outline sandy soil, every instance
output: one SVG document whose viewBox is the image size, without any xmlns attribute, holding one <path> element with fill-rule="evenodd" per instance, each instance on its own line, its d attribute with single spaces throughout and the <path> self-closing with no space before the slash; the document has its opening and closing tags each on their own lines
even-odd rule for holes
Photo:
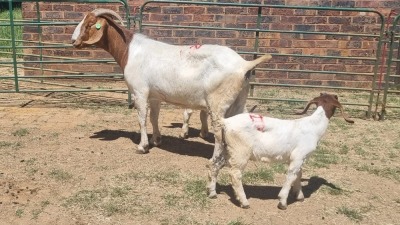
<svg viewBox="0 0 400 225">
<path fill-rule="evenodd" d="M 399 224 L 400 218 L 400 144 L 399 119 L 380 122 L 355 118 L 355 125 L 348 125 L 339 117 L 333 118 L 328 131 L 315 154 L 304 167 L 302 186 L 306 196 L 305 202 L 291 202 L 287 210 L 283 211 L 277 208 L 277 195 L 285 177 L 281 170 L 272 170 L 269 165 L 251 162 L 246 171 L 255 174 L 262 169 L 274 171 L 272 180 L 257 178 L 246 181 L 245 190 L 252 208 L 246 209 L 239 208 L 235 199 L 225 169 L 220 177 L 217 200 L 206 198 L 207 162 L 213 152 L 213 136 L 205 140 L 198 137 L 200 125 L 197 111 L 192 119 L 190 138 L 183 140 L 178 138 L 182 121 L 182 110 L 167 106 L 162 107 L 160 120 L 164 143 L 159 147 L 153 147 L 148 155 L 140 155 L 133 153 L 139 141 L 139 129 L 135 112 L 126 108 L 125 95 L 99 98 L 90 93 L 58 94 L 0 94 L 0 224 L 299 224 Z M 258 112 L 279 117 L 293 117 L 260 106 Z"/>
</svg>

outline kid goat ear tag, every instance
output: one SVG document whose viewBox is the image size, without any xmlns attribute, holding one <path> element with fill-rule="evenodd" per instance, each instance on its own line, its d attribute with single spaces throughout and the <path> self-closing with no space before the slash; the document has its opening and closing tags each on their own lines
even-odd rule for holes
<svg viewBox="0 0 400 225">
<path fill-rule="evenodd" d="M 98 31 L 101 27 L 101 24 L 97 23 L 96 22 L 95 27 Z"/>
</svg>

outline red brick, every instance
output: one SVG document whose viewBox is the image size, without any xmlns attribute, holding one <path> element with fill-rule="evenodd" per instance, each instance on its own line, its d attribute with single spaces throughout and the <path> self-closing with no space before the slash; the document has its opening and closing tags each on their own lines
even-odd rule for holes
<svg viewBox="0 0 400 225">
<path fill-rule="evenodd" d="M 160 14 L 150 14 L 149 20 L 152 21 L 168 21 L 172 20 L 169 18 L 171 18 L 170 15 Z"/>
<path fill-rule="evenodd" d="M 249 13 L 247 12 L 247 8 L 243 7 L 226 7 L 225 9 L 225 13 L 228 14 L 232 14 L 236 15 L 240 14 L 241 15 Z"/>
<path fill-rule="evenodd" d="M 224 8 L 219 6 L 217 7 L 210 6 L 206 8 L 206 12 L 209 14 L 220 14 L 224 12 Z"/>
<path fill-rule="evenodd" d="M 345 71 L 345 66 L 343 65 L 337 64 L 335 65 L 325 65 L 324 68 L 325 71 Z"/>
<path fill-rule="evenodd" d="M 280 39 L 282 40 L 270 40 L 270 46 L 273 47 L 279 47 L 284 48 L 291 47 L 292 45 L 292 41 L 290 40 Z"/>
<path fill-rule="evenodd" d="M 316 41 L 315 43 L 317 44 L 314 46 L 321 48 L 321 47 L 326 48 L 338 48 L 338 42 L 336 41 Z"/>
<path fill-rule="evenodd" d="M 74 9 L 75 8 L 71 5 L 54 5 L 53 8 L 54 11 L 73 11 Z"/>
<path fill-rule="evenodd" d="M 311 40 L 303 41 L 296 40 L 295 42 L 294 40 L 292 45 L 293 47 L 304 48 L 313 48 L 317 45 L 315 43 L 317 42 L 313 41 L 309 41 Z"/>
<path fill-rule="evenodd" d="M 83 19 L 85 15 L 85 13 L 81 12 L 64 12 L 64 19 L 74 19 L 78 21 Z"/>
<path fill-rule="evenodd" d="M 183 29 L 185 30 L 174 30 L 173 35 L 173 36 L 178 37 L 193 37 L 193 33 L 195 33 L 191 30 Z"/>
<path fill-rule="evenodd" d="M 247 40 L 243 39 L 226 39 L 225 42 L 226 45 L 231 46 L 247 46 Z"/>
<path fill-rule="evenodd" d="M 291 79 L 310 79 L 310 73 L 303 73 L 295 72 L 291 72 L 290 74 L 289 72 L 288 78 Z"/>
<path fill-rule="evenodd" d="M 195 7 L 189 6 L 191 7 L 184 7 L 184 13 L 187 14 L 203 14 L 205 11 L 205 7 Z"/>
<path fill-rule="evenodd" d="M 315 16 L 311 17 L 305 17 L 304 22 L 306 24 L 323 24 L 327 23 L 327 17 Z"/>
<path fill-rule="evenodd" d="M 171 15 L 171 21 L 174 22 L 184 22 L 193 21 L 193 15 Z"/>
<path fill-rule="evenodd" d="M 162 12 L 165 14 L 183 14 L 183 7 L 169 6 L 165 6 L 163 7 L 162 8 Z"/>
<path fill-rule="evenodd" d="M 277 15 L 288 16 L 295 15 L 294 12 L 294 10 L 292 9 L 276 8 L 272 8 L 271 11 L 271 13 L 269 14 L 273 15 Z"/>
<path fill-rule="evenodd" d="M 369 57 L 375 56 L 374 51 L 375 50 L 351 50 L 351 56 Z"/>
<path fill-rule="evenodd" d="M 208 22 L 214 22 L 214 15 L 198 15 L 196 13 L 193 17 L 193 21 Z"/>
</svg>

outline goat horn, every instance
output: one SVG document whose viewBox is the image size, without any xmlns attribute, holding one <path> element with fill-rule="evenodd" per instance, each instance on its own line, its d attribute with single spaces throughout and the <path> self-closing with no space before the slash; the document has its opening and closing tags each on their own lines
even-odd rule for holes
<svg viewBox="0 0 400 225">
<path fill-rule="evenodd" d="M 114 11 L 109 9 L 105 9 L 99 8 L 101 9 L 96 9 L 91 12 L 94 13 L 95 16 L 98 16 L 106 14 L 107 15 L 111 15 L 115 17 L 121 22 L 122 26 L 124 26 L 124 23 L 122 17 Z"/>
<path fill-rule="evenodd" d="M 338 102 L 337 107 L 340 109 L 342 117 L 344 118 L 346 122 L 350 123 L 354 123 L 354 121 L 348 118 L 348 116 L 344 114 L 344 109 L 342 105 Z"/>
<path fill-rule="evenodd" d="M 296 112 L 295 115 L 302 115 L 306 113 L 309 108 L 312 104 L 316 104 L 316 102 L 312 100 L 308 102 L 306 106 L 302 112 Z"/>
</svg>

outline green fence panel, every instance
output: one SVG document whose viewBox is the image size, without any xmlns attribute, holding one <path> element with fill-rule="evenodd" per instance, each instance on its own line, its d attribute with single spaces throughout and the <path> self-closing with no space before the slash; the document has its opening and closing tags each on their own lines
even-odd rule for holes
<svg viewBox="0 0 400 225">
<path fill-rule="evenodd" d="M 13 1 L 9 0 L 8 8 L 10 16 L 8 20 L 0 20 L 0 27 L 5 27 L 10 29 L 10 39 L 0 40 L 1 41 L 6 41 L 11 44 L 7 46 L 0 46 L 0 54 L 11 55 L 11 58 L 4 60 L 0 60 L 0 68 L 9 68 L 13 70 L 12 75 L 3 73 L 0 74 L 0 81 L 8 81 L 13 80 L 13 88 L 8 88 L 0 87 L 0 93 L 27 92 L 102 92 L 106 91 L 115 92 L 126 92 L 128 91 L 125 85 L 121 88 L 112 88 L 82 87 L 82 85 L 69 83 L 65 85 L 64 81 L 83 78 L 88 79 L 108 79 L 117 80 L 123 82 L 123 74 L 112 72 L 108 73 L 90 72 L 80 72 L 74 69 L 75 65 L 96 64 L 95 68 L 105 64 L 116 64 L 113 58 L 98 59 L 93 59 L 93 57 L 81 58 L 80 59 L 70 56 L 57 56 L 57 54 L 46 54 L 46 50 L 59 51 L 55 53 L 61 53 L 66 50 L 74 51 L 72 45 L 56 41 L 50 41 L 43 40 L 43 28 L 53 28 L 77 25 L 79 22 L 66 20 L 62 21 L 56 19 L 52 20 L 45 20 L 41 19 L 40 2 L 51 3 L 76 3 L 80 4 L 89 3 L 94 3 L 102 5 L 113 3 L 121 6 L 122 11 L 127 19 L 126 24 L 129 29 L 131 27 L 129 8 L 128 4 L 126 0 L 71 0 L 55 1 L 21 0 Z M 15 2 L 35 4 L 36 8 L 36 19 L 29 20 L 15 19 L 13 4 Z M 15 29 L 24 27 L 36 31 L 37 38 L 35 41 L 18 39 L 15 34 Z M 45 67 L 52 64 L 72 65 L 70 70 L 54 68 L 49 69 Z M 21 83 L 40 84 L 36 89 L 32 88 L 28 85 L 22 87 Z M 32 75 L 22 75 L 21 73 L 28 71 L 39 71 Z M 37 53 L 33 54 L 28 52 L 30 50 L 37 50 Z M 4 51 L 11 48 L 11 52 Z M 58 73 L 53 75 L 48 73 Z M 128 98 L 130 102 L 130 94 Z"/>
<path fill-rule="evenodd" d="M 391 28 L 387 31 L 389 39 L 388 58 L 386 62 L 386 71 L 383 83 L 384 88 L 383 93 L 382 106 L 380 115 L 380 119 L 384 119 L 385 115 L 387 114 L 389 109 L 400 109 L 400 54 L 399 50 L 400 32 L 400 14 L 393 19 Z M 397 49 L 397 57 L 394 55 Z M 395 68 L 394 65 L 396 62 L 397 66 Z"/>
<path fill-rule="evenodd" d="M 301 69 L 273 68 L 263 68 L 257 67 L 253 73 L 258 72 L 264 72 L 270 74 L 277 72 L 320 74 L 351 75 L 368 77 L 370 84 L 368 88 L 350 87 L 340 87 L 333 85 L 302 85 L 287 83 L 257 82 L 251 82 L 251 90 L 249 99 L 266 101 L 304 102 L 310 99 L 292 98 L 283 98 L 279 96 L 273 97 L 258 97 L 254 95 L 256 87 L 282 87 L 302 89 L 341 90 L 366 93 L 368 97 L 364 101 L 348 102 L 343 104 L 365 107 L 367 116 L 371 116 L 373 106 L 376 101 L 374 97 L 378 90 L 378 86 L 376 82 L 378 77 L 377 73 L 381 58 L 381 51 L 384 34 L 384 16 L 379 12 L 375 10 L 362 8 L 344 8 L 299 6 L 273 5 L 208 2 L 183 1 L 148 0 L 141 6 L 139 18 L 139 28 L 141 32 L 148 27 L 164 29 L 187 29 L 198 30 L 251 32 L 255 33 L 254 40 L 253 51 L 238 51 L 239 54 L 248 55 L 255 57 L 267 53 L 260 51 L 261 33 L 304 35 L 317 35 L 336 36 L 358 38 L 371 38 L 376 39 L 376 48 L 375 55 L 367 57 L 361 56 L 314 55 L 301 54 L 286 54 L 278 52 L 272 52 L 273 57 L 304 58 L 327 60 L 331 59 L 340 60 L 361 60 L 373 64 L 373 71 L 369 73 L 342 71 L 308 70 Z M 372 14 L 378 18 L 379 22 L 379 29 L 377 33 L 337 32 L 329 31 L 325 32 L 276 29 L 267 29 L 262 27 L 262 13 L 263 9 L 281 9 L 312 10 L 330 12 L 352 12 L 357 13 Z M 228 7 L 253 8 L 257 19 L 255 21 L 256 27 L 252 28 L 242 27 L 237 28 L 216 26 L 192 25 L 173 23 L 156 23 L 143 20 L 149 14 L 145 12 L 147 8 L 155 8 L 160 5 L 187 6 Z"/>
</svg>

